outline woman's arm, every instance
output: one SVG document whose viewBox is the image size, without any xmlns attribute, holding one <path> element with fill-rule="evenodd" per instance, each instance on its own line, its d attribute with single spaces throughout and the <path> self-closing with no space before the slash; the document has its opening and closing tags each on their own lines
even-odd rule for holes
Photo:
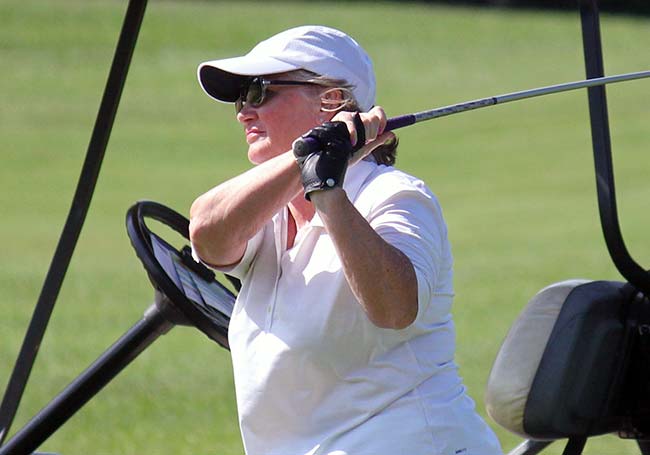
<svg viewBox="0 0 650 455">
<path fill-rule="evenodd" d="M 206 263 L 216 266 L 226 266 L 238 262 L 244 254 L 247 242 L 261 229 L 266 222 L 291 200 L 301 193 L 300 172 L 292 153 L 289 151 L 258 165 L 244 173 L 217 186 L 195 200 L 190 210 L 190 238 L 197 254 Z"/>
<path fill-rule="evenodd" d="M 334 244 L 343 267 L 346 278 L 353 292 L 371 321 L 377 326 L 383 328 L 402 329 L 407 327 L 415 320 L 418 310 L 418 286 L 414 267 L 405 254 L 382 239 L 353 205 L 341 187 L 330 190 L 311 193 L 312 201 Z"/>
</svg>

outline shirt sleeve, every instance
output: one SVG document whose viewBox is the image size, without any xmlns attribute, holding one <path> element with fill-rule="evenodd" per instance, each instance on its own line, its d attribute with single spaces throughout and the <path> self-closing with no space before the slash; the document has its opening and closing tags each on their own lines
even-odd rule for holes
<svg viewBox="0 0 650 455">
<path fill-rule="evenodd" d="M 393 195 L 373 210 L 369 218 L 370 224 L 383 239 L 406 255 L 414 267 L 418 286 L 418 318 L 427 309 L 434 296 L 453 295 L 451 276 L 452 261 L 447 236 L 447 230 L 439 204 L 434 196 L 417 190 L 405 190 Z M 447 314 L 447 309 L 440 308 L 441 312 Z"/>
<path fill-rule="evenodd" d="M 262 241 L 264 229 L 260 229 L 247 243 L 245 251 L 240 261 L 229 266 L 223 267 L 219 267 L 206 263 L 200 259 L 194 248 L 192 244 L 192 254 L 194 259 L 212 269 L 232 276 L 241 280 L 246 274 L 249 269 Z"/>
</svg>

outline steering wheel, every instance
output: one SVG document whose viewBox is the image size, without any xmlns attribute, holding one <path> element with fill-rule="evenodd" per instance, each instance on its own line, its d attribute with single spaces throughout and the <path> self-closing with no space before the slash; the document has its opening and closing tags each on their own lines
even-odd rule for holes
<svg viewBox="0 0 650 455">
<path fill-rule="evenodd" d="M 126 222 L 128 235 L 138 257 L 142 262 L 155 289 L 166 297 L 179 315 L 179 320 L 174 322 L 195 327 L 224 348 L 229 349 L 228 340 L 228 328 L 236 295 L 216 279 L 215 272 L 193 259 L 191 247 L 187 244 L 179 250 L 153 232 L 146 223 L 146 219 L 152 219 L 162 223 L 189 240 L 189 220 L 173 210 L 161 204 L 150 201 L 139 201 L 127 211 Z M 240 286 L 239 281 L 232 277 L 225 275 L 238 292 Z"/>
</svg>

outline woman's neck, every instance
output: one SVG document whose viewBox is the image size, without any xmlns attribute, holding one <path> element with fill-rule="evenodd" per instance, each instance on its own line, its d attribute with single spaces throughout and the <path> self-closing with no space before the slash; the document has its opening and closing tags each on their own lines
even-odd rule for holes
<svg viewBox="0 0 650 455">
<path fill-rule="evenodd" d="M 288 218 L 287 249 L 289 249 L 293 247 L 297 231 L 309 223 L 315 214 L 315 210 L 313 204 L 305 199 L 303 194 L 301 194 L 288 203 Z"/>
<path fill-rule="evenodd" d="M 288 206 L 290 214 L 294 219 L 296 223 L 298 230 L 310 222 L 313 217 L 315 213 L 315 209 L 312 203 L 304 198 L 304 195 L 301 194 L 289 202 Z"/>
</svg>

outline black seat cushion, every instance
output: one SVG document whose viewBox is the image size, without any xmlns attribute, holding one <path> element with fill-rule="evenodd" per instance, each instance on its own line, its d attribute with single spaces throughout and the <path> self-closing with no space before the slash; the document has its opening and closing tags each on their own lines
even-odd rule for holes
<svg viewBox="0 0 650 455">
<path fill-rule="evenodd" d="M 526 438 L 539 439 L 555 439 L 579 435 L 595 435 L 615 430 L 618 424 L 614 409 L 624 369 L 626 336 L 625 317 L 626 303 L 629 299 L 629 291 L 625 283 L 605 281 L 570 280 L 551 285 L 534 296 L 512 326 L 498 354 L 489 377 L 486 398 L 488 414 L 503 427 Z"/>
</svg>

